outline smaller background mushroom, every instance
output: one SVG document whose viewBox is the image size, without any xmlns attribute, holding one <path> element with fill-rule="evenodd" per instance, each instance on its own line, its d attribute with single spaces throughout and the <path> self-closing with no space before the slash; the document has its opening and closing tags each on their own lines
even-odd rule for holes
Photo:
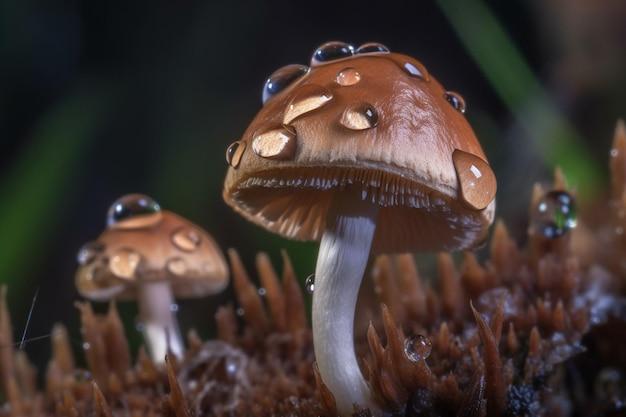
<svg viewBox="0 0 626 417">
<path fill-rule="evenodd" d="M 118 199 L 110 208 L 107 217 L 107 228 L 97 239 L 84 245 L 78 253 L 79 266 L 76 276 L 76 285 L 81 295 L 94 301 L 121 300 L 137 300 L 141 327 L 152 358 L 156 363 L 163 363 L 168 350 L 179 357 L 184 353 L 184 347 L 175 315 L 177 308 L 174 297 L 183 298 L 201 297 L 220 292 L 228 283 L 228 268 L 222 252 L 209 234 L 196 225 L 169 211 L 162 211 L 157 203 L 150 197 L 139 194 L 131 194 Z"/>
</svg>

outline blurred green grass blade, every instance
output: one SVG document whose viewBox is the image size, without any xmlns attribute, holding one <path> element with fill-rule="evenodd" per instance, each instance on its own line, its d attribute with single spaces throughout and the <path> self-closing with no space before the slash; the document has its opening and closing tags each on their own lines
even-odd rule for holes
<svg viewBox="0 0 626 417">
<path fill-rule="evenodd" d="M 530 142 L 539 152 L 549 166 L 560 166 L 571 184 L 575 186 L 583 196 L 590 196 L 597 191 L 597 185 L 602 182 L 602 171 L 598 165 L 591 160 L 582 138 L 569 122 L 561 115 L 536 78 L 523 57 L 496 18 L 482 0 L 437 0 L 438 5 L 450 22 L 468 52 L 475 61 L 501 99 L 527 131 Z"/>
<path fill-rule="evenodd" d="M 71 191 L 72 177 L 80 175 L 80 159 L 93 139 L 104 109 L 107 95 L 89 90 L 69 97 L 57 105 L 46 115 L 34 129 L 29 141 L 4 178 L 0 180 L 0 266 L 0 282 L 8 282 L 14 292 L 18 292 L 25 273 L 38 259 L 50 254 L 45 245 L 51 244 L 51 236 L 57 223 L 58 216 L 62 216 L 62 206 L 66 205 Z"/>
</svg>

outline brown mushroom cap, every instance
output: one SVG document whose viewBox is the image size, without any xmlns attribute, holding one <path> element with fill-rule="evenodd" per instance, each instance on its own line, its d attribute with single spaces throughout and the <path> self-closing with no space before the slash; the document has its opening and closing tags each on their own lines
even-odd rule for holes
<svg viewBox="0 0 626 417">
<path fill-rule="evenodd" d="M 78 257 L 81 264 L 76 275 L 76 286 L 83 297 L 101 301 L 113 298 L 127 300 L 136 298 L 136 286 L 142 282 L 159 281 L 165 280 L 170 282 L 174 296 L 184 298 L 201 297 L 222 291 L 228 283 L 228 271 L 226 262 L 222 252 L 209 234 L 196 225 L 169 211 L 161 211 L 157 213 L 140 215 L 125 219 L 107 228 L 96 240 L 85 245 L 79 253 Z"/>
<path fill-rule="evenodd" d="M 223 195 L 226 202 L 249 220 L 286 237 L 303 240 L 318 240 L 323 233 L 326 213 L 335 192 L 340 192 L 348 186 L 361 187 L 363 197 L 380 206 L 373 246 L 373 251 L 448 250 L 469 248 L 483 241 L 494 216 L 496 183 L 483 151 L 464 115 L 464 104 L 459 94 L 448 92 L 414 58 L 394 53 L 368 53 L 316 65 L 285 89 L 267 101 L 238 142 L 229 148 L 230 167 L 226 177 Z"/>
</svg>

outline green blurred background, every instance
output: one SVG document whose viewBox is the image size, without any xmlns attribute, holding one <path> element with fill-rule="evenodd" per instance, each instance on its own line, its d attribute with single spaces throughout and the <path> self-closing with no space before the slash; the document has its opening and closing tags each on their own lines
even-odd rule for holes
<svg viewBox="0 0 626 417">
<path fill-rule="evenodd" d="M 461 92 L 469 105 L 467 115 L 481 140 L 499 179 L 498 214 L 510 223 L 517 237 L 522 238 L 531 183 L 548 180 L 554 165 L 561 165 L 584 199 L 605 188 L 607 154 L 615 121 L 626 114 L 626 2 L 619 0 L 576 0 L 492 1 L 472 0 L 341 2 L 155 0 L 151 2 L 52 0 L 3 0 L 0 4 L 0 282 L 7 284 L 16 340 L 20 339 L 34 292 L 40 289 L 27 336 L 46 335 L 55 321 L 67 322 L 76 341 L 79 326 L 73 302 L 79 298 L 72 284 L 77 249 L 102 231 L 108 204 L 125 193 L 140 192 L 153 196 L 163 207 L 177 212 L 210 230 L 223 248 L 236 247 L 250 268 L 257 250 L 265 250 L 278 262 L 280 248 L 287 248 L 302 279 L 313 271 L 317 245 L 288 242 L 245 222 L 222 203 L 221 188 L 226 168 L 224 153 L 226 146 L 239 137 L 260 106 L 260 93 L 265 78 L 278 67 L 291 63 L 307 63 L 315 47 L 328 40 L 343 40 L 357 44 L 378 40 L 393 50 L 415 56 L 449 89 Z M 228 299 L 228 295 L 183 304 L 180 313 L 184 328 L 194 325 L 204 334 L 210 333 L 215 305 Z M 46 340 L 29 343 L 24 347 L 40 366 L 50 353 Z M 121 306 L 129 328 L 133 327 L 134 306 Z M 135 344 L 138 340 L 136 332 L 129 331 Z"/>
</svg>

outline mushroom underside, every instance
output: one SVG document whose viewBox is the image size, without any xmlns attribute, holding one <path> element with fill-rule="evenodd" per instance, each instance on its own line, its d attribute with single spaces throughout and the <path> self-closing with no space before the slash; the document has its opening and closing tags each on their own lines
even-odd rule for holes
<svg viewBox="0 0 626 417">
<path fill-rule="evenodd" d="M 374 253 L 393 252 L 467 249 L 482 243 L 486 237 L 486 225 L 492 221 L 494 203 L 483 210 L 474 210 L 458 200 L 422 183 L 398 174 L 375 169 L 336 167 L 306 167 L 263 171 L 242 180 L 225 192 L 225 199 L 231 206 L 249 220 L 285 237 L 300 240 L 320 240 L 326 224 L 326 216 L 336 193 L 359 191 L 362 200 L 371 202 L 379 207 L 372 249 Z"/>
</svg>

